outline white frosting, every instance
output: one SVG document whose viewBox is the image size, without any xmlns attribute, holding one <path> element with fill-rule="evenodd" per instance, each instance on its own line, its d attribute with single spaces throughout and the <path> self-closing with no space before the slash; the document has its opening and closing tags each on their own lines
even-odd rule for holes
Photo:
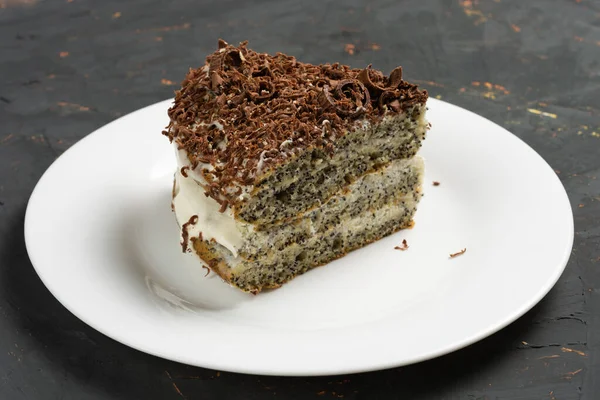
<svg viewBox="0 0 600 400">
<path fill-rule="evenodd" d="M 185 166 L 189 167 L 188 168 L 186 174 L 193 178 L 198 182 L 203 185 L 208 185 L 208 183 L 199 171 L 205 170 L 212 171 L 214 170 L 214 166 L 209 163 L 205 163 L 199 162 L 195 169 L 191 169 L 191 164 L 187 156 L 187 152 L 183 149 L 178 149 L 176 144 L 174 145 L 178 167 L 180 169 Z M 250 184 L 245 186 L 239 186 L 242 189 L 242 195 L 244 195 L 251 192 L 253 188 Z M 225 188 L 230 191 L 235 191 L 238 189 L 238 186 Z M 218 146 L 223 146 L 226 144 L 222 141 Z M 217 165 L 220 166 L 224 164 L 218 163 Z M 241 199 L 246 196 L 244 196 L 239 198 Z M 238 174 L 242 174 L 239 171 Z"/>
<path fill-rule="evenodd" d="M 190 174 L 187 179 L 178 170 L 175 175 L 175 196 L 173 200 L 173 205 L 177 220 L 181 227 L 195 215 L 198 217 L 197 223 L 188 227 L 189 238 L 198 237 L 201 232 L 204 240 L 209 240 L 213 239 L 221 245 L 228 249 L 236 258 L 243 243 L 242 233 L 241 235 L 242 223 L 235 221 L 230 208 L 223 213 L 219 212 L 220 206 L 214 199 L 205 195 L 204 188 L 195 181 Z"/>
<path fill-rule="evenodd" d="M 178 169 L 180 169 L 184 166 L 189 167 L 186 173 L 194 178 L 194 179 L 202 184 L 206 185 L 207 182 L 202 175 L 198 172 L 202 169 L 207 169 L 210 171 L 214 170 L 214 168 L 211 164 L 207 163 L 198 163 L 196 170 L 192 170 L 186 151 L 182 149 L 179 149 L 175 146 Z"/>
</svg>

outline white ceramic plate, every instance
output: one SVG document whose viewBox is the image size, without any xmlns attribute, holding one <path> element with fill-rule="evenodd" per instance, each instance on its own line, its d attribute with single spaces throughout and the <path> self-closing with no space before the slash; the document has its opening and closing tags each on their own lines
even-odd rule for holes
<svg viewBox="0 0 600 400">
<path fill-rule="evenodd" d="M 32 263 L 45 285 L 64 306 L 93 328 L 129 346 L 154 355 L 202 367 L 248 373 L 282 375 L 320 375 L 366 371 L 410 364 L 457 350 L 499 330 L 531 309 L 553 287 L 568 261 L 573 241 L 573 218 L 568 198 L 557 176 L 537 153 L 502 127 L 463 109 L 431 98 L 428 116 L 433 125 L 421 153 L 426 159 L 425 195 L 415 218 L 416 226 L 381 240 L 328 265 L 306 273 L 277 290 L 251 296 L 230 287 L 213 274 L 206 278 L 197 259 L 180 251 L 178 228 L 170 209 L 170 193 L 175 165 L 173 149 L 159 131 L 167 124 L 168 101 L 149 106 L 102 127 L 64 153 L 44 174 L 31 196 L 25 220 L 26 244 Z M 406 252 L 393 249 L 405 238 L 410 246 Z M 448 255 L 467 247 L 467 253 L 454 259 Z"/>
</svg>

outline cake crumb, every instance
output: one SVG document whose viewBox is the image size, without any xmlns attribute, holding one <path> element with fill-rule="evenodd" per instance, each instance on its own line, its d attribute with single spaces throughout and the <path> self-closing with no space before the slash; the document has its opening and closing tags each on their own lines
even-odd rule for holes
<svg viewBox="0 0 600 400">
<path fill-rule="evenodd" d="M 204 277 L 207 277 L 210 273 L 211 269 L 210 271 L 210 268 L 205 265 L 202 265 L 203 270 L 204 269 L 206 269 L 207 272 L 206 273 Z"/>
<path fill-rule="evenodd" d="M 401 246 L 395 246 L 394 249 L 404 251 L 408 249 L 409 247 L 407 242 L 406 239 L 403 239 L 402 244 Z"/>
<path fill-rule="evenodd" d="M 433 181 L 433 186 L 439 186 L 440 184 L 440 182 L 438 181 Z"/>
<path fill-rule="evenodd" d="M 464 248 L 458 252 L 450 254 L 449 256 L 450 258 L 454 258 L 459 256 L 465 253 L 467 249 L 465 248 Z"/>
</svg>

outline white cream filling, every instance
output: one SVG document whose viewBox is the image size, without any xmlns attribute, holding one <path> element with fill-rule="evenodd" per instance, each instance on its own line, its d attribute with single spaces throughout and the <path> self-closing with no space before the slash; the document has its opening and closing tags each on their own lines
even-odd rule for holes
<svg viewBox="0 0 600 400">
<path fill-rule="evenodd" d="M 190 175 L 187 179 L 178 170 L 175 175 L 175 196 L 173 200 L 173 206 L 178 223 L 182 228 L 195 214 L 198 218 L 197 223 L 188 225 L 187 230 L 189 240 L 202 234 L 203 240 L 209 240 L 213 239 L 226 248 L 236 257 L 243 243 L 241 230 L 245 224 L 235 221 L 230 208 L 223 213 L 219 212 L 220 207 L 219 203 L 212 198 L 205 195 L 203 187 L 196 182 Z M 188 247 L 192 248 L 189 242 Z"/>
<path fill-rule="evenodd" d="M 196 170 L 192 170 L 186 151 L 182 149 L 177 149 L 177 145 L 175 145 L 175 149 L 178 168 L 180 171 L 182 167 L 187 166 L 188 168 L 186 173 L 194 179 L 204 185 L 207 185 L 208 183 L 202 176 L 198 171 L 204 168 L 212 171 L 214 167 L 211 164 L 199 163 Z"/>
<path fill-rule="evenodd" d="M 186 174 L 188 175 L 198 182 L 203 185 L 208 185 L 208 183 L 205 179 L 200 172 L 203 169 L 207 169 L 211 172 L 214 168 L 211 164 L 207 163 L 198 163 L 197 169 L 191 169 L 191 164 L 187 156 L 187 152 L 183 149 L 178 149 L 176 144 L 174 144 L 175 151 L 178 168 L 180 171 L 182 167 L 187 166 Z M 254 186 L 249 185 L 247 186 L 241 186 L 242 192 L 238 198 L 241 201 L 247 198 L 252 190 Z M 229 187 L 228 190 L 237 190 L 237 187 Z"/>
</svg>

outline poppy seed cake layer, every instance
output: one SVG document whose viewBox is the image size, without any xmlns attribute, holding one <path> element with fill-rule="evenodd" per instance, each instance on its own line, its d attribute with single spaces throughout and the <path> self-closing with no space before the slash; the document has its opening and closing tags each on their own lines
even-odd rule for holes
<svg viewBox="0 0 600 400">
<path fill-rule="evenodd" d="M 264 289 L 277 288 L 297 276 L 315 267 L 320 266 L 345 255 L 349 252 L 397 231 L 412 226 L 412 220 L 420 195 L 414 194 L 395 199 L 375 210 L 367 210 L 353 218 L 349 218 L 321 233 L 310 237 L 302 243 L 293 242 L 286 247 L 268 257 L 250 261 L 232 257 L 232 253 L 215 242 L 197 240 L 193 241 L 193 247 L 198 256 L 215 272 L 226 281 L 244 291 L 257 293 Z"/>
<path fill-rule="evenodd" d="M 408 159 L 414 156 L 420 147 L 427 130 L 427 123 L 424 117 L 424 110 L 418 105 L 406 113 L 387 116 L 378 125 L 374 126 L 367 122 L 353 131 L 344 135 L 337 141 L 334 153 L 329 155 L 318 148 L 308 152 L 275 170 L 257 184 L 248 199 L 240 205 L 236 212 L 240 219 L 260 225 L 289 220 L 327 200 L 332 195 L 360 176 L 392 161 L 400 159 Z"/>
</svg>

